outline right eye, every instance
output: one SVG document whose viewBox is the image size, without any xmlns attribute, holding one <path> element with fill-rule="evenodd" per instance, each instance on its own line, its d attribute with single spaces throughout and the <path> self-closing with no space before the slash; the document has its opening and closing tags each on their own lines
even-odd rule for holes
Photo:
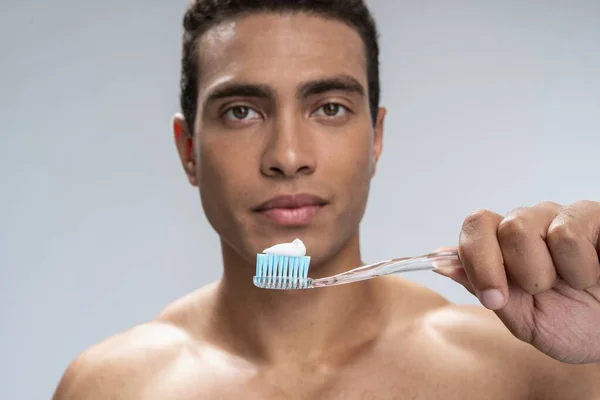
<svg viewBox="0 0 600 400">
<path fill-rule="evenodd" d="M 230 108 L 224 113 L 224 117 L 226 120 L 235 122 L 240 121 L 244 121 L 254 119 L 260 119 L 260 114 L 254 110 L 249 107 L 245 106 L 235 106 Z"/>
</svg>

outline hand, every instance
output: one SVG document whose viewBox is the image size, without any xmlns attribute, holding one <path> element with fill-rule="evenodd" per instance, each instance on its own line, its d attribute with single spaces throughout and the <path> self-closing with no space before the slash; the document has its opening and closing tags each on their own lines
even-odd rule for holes
<svg viewBox="0 0 600 400">
<path fill-rule="evenodd" d="M 489 211 L 477 211 L 466 218 L 461 231 L 458 250 L 464 269 L 445 270 L 440 273 L 461 284 L 472 293 L 477 296 L 485 307 L 493 309 L 512 334 L 553 358 L 570 363 L 585 363 L 600 362 L 600 265 L 599 261 L 600 241 L 600 202 L 581 201 L 567 206 L 547 202 L 528 208 L 518 208 L 504 217 Z"/>
</svg>

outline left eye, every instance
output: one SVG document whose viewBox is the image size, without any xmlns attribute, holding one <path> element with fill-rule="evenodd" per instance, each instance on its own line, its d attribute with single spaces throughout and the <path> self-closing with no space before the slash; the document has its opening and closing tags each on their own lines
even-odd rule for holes
<svg viewBox="0 0 600 400">
<path fill-rule="evenodd" d="M 345 107 L 340 104 L 334 103 L 329 103 L 322 106 L 317 110 L 316 114 L 321 116 L 330 117 L 337 117 L 342 116 L 349 110 Z"/>
</svg>

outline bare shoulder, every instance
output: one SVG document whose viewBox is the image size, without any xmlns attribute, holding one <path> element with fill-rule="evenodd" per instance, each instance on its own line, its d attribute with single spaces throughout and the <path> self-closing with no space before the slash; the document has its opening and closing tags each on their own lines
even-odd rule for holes
<svg viewBox="0 0 600 400">
<path fill-rule="evenodd" d="M 453 304 L 438 293 L 424 286 L 411 282 L 398 282 L 391 282 L 397 286 L 395 291 L 400 293 L 397 298 L 409 298 L 410 305 L 398 311 L 399 317 L 406 317 L 407 313 L 412 314 L 413 327 L 420 336 L 427 339 L 435 337 L 437 342 L 447 346 L 458 348 L 474 357 L 495 358 L 497 362 L 504 359 L 517 360 L 529 360 L 534 363 L 552 363 L 551 359 L 544 355 L 528 344 L 521 341 L 514 337 L 497 316 L 494 312 L 477 305 Z"/>
<path fill-rule="evenodd" d="M 452 304 L 439 294 L 421 285 L 398 278 L 389 280 L 393 293 L 398 293 L 392 317 L 399 323 L 393 323 L 389 341 L 385 341 L 385 353 L 411 360 L 411 368 L 421 364 L 428 373 L 438 373 L 439 380 L 454 379 L 491 392 L 498 391 L 500 398 L 509 386 L 515 398 L 540 399 L 600 399 L 600 365 L 573 365 L 560 362 L 545 355 L 532 346 L 517 339 L 504 325 L 495 313 L 477 305 L 462 305 Z M 401 351 L 400 356 L 394 352 L 397 348 Z M 409 321 L 408 327 L 400 321 Z"/>
<path fill-rule="evenodd" d="M 451 346 L 459 348 L 476 358 L 495 359 L 499 366 L 503 360 L 513 360 L 527 358 L 538 358 L 537 351 L 527 344 L 515 338 L 494 313 L 480 306 L 468 305 L 447 304 L 443 306 L 432 309 L 425 313 L 420 321 L 422 328 L 436 335 L 445 343 Z"/>
<path fill-rule="evenodd" d="M 111 398 L 115 395 L 119 398 L 135 398 L 134 394 L 142 391 L 147 383 L 152 381 L 181 356 L 193 343 L 183 330 L 169 323 L 154 321 L 133 328 L 109 338 L 86 350 L 70 363 L 61 380 L 54 396 L 54 400 L 63 400 L 78 399 L 87 400 Z"/>
<path fill-rule="evenodd" d="M 500 356 L 506 355 L 507 348 L 519 354 L 524 350 L 528 352 L 527 345 L 514 338 L 494 313 L 489 311 L 482 307 L 473 305 L 457 305 L 450 302 L 440 294 L 419 284 L 401 279 L 389 282 L 393 287 L 393 292 L 398 293 L 398 299 L 394 308 L 393 317 L 398 321 L 408 321 L 409 326 L 404 329 L 409 328 L 412 336 L 416 337 L 418 341 L 429 341 L 429 348 L 434 345 L 457 349 L 472 356 L 483 355 L 491 356 L 494 350 L 498 350 Z"/>
<path fill-rule="evenodd" d="M 200 289 L 173 302 L 153 321 L 139 325 L 108 338 L 86 350 L 71 362 L 62 377 L 54 396 L 53 400 L 67 400 L 74 399 L 89 400 L 111 398 L 138 398 L 140 393 L 147 389 L 152 382 L 164 382 L 165 372 L 182 363 L 191 364 L 190 360 L 201 360 L 203 345 L 201 338 L 192 335 L 186 325 L 180 322 L 186 315 L 197 297 L 203 295 L 208 289 Z"/>
</svg>

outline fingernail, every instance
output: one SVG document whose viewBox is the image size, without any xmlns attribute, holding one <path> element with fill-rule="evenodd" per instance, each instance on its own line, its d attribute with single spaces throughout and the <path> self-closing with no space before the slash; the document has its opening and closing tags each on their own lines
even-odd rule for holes
<svg viewBox="0 0 600 400">
<path fill-rule="evenodd" d="M 497 310 L 501 308 L 504 304 L 505 300 L 503 294 L 499 290 L 495 289 L 488 289 L 481 292 L 480 296 L 480 300 L 483 306 L 491 310 Z"/>
</svg>

